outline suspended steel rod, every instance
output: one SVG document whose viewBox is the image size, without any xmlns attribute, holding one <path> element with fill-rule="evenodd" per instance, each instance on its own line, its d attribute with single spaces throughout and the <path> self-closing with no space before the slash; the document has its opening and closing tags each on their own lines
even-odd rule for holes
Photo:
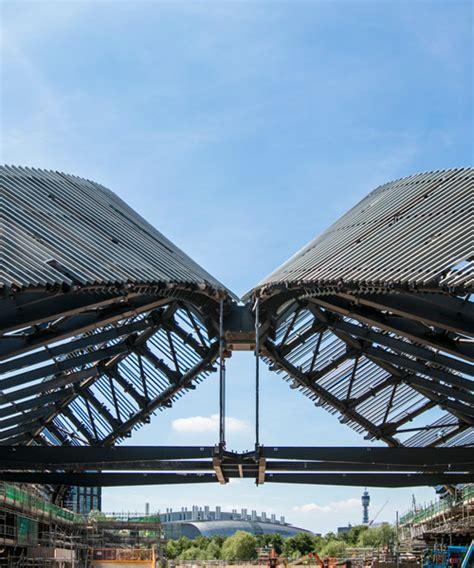
<svg viewBox="0 0 474 568">
<path fill-rule="evenodd" d="M 225 448 L 225 370 L 224 347 L 224 299 L 220 299 L 219 326 L 219 444 L 221 448 Z"/>
<path fill-rule="evenodd" d="M 259 424 L 260 402 L 260 386 L 259 363 L 260 344 L 259 337 L 259 299 L 257 296 L 255 303 L 255 441 L 257 448 L 259 445 Z"/>
</svg>

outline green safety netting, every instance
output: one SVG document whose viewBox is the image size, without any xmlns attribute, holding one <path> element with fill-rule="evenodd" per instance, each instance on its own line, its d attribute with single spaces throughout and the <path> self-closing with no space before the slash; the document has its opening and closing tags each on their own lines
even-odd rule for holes
<svg viewBox="0 0 474 568">
<path fill-rule="evenodd" d="M 87 521 L 89 516 L 75 513 L 67 509 L 62 508 L 19 488 L 15 485 L 3 482 L 0 482 L 0 498 L 1 498 L 23 510 L 27 510 L 49 516 L 55 519 L 71 523 L 83 523 Z M 135 515 L 128 513 L 127 514 L 107 515 L 100 513 L 89 519 L 99 523 L 111 521 L 118 522 L 127 522 L 160 523 L 160 515 Z"/>
</svg>

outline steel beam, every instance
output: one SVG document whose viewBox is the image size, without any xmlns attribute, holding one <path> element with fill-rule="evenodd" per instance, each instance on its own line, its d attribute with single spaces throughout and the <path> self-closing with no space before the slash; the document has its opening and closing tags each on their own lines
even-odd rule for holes
<svg viewBox="0 0 474 568">
<path fill-rule="evenodd" d="M 36 396 L 23 402 L 16 402 L 14 395 L 16 396 L 15 392 L 9 397 L 5 395 L 0 395 L 0 403 L 9 405 L 0 408 L 0 418 L 4 418 L 13 414 L 26 412 L 30 410 L 47 406 L 51 403 L 57 402 L 62 400 L 66 397 L 70 396 L 75 393 L 72 388 L 66 388 L 50 393 L 45 394 L 40 396 Z"/>
<path fill-rule="evenodd" d="M 331 311 L 395 334 L 426 346 L 430 346 L 460 358 L 474 361 L 474 346 L 466 343 L 460 343 L 448 334 L 437 334 L 419 322 L 405 319 L 401 317 L 392 316 L 337 296 L 319 296 L 311 298 L 311 302 Z"/>
<path fill-rule="evenodd" d="M 401 465 L 412 466 L 417 465 L 452 464 L 456 463 L 461 464 L 466 461 L 466 449 L 453 447 L 430 448 L 418 447 L 396 447 L 392 448 L 372 446 L 364 447 L 268 447 L 262 446 L 263 456 L 269 459 L 283 459 L 328 461 L 346 463 Z"/>
<path fill-rule="evenodd" d="M 86 463 L 91 462 L 98 463 L 128 462 L 132 464 L 137 461 L 183 459 L 193 459 L 212 458 L 214 454 L 214 446 L 148 446 L 88 447 L 80 446 L 72 447 L 60 446 L 56 447 L 50 446 L 44 447 L 32 446 L 28 447 L 18 446 L 2 446 L 0 460 L 30 463 L 40 463 L 59 466 L 61 465 Z"/>
<path fill-rule="evenodd" d="M 142 406 L 138 412 L 128 420 L 124 422 L 109 435 L 100 442 L 105 445 L 111 444 L 128 432 L 136 424 L 149 417 L 156 409 L 167 405 L 179 391 L 189 386 L 200 374 L 206 370 L 217 357 L 219 347 L 217 341 L 210 346 L 208 353 L 207 358 L 200 361 L 179 379 L 181 380 L 175 384 L 171 385 L 157 397 L 149 401 L 146 405 Z"/>
<path fill-rule="evenodd" d="M 113 487 L 128 486 L 151 485 L 162 485 L 216 483 L 216 477 L 214 473 L 43 473 L 21 472 L 9 473 L 0 471 L 0 480 L 9 482 L 56 485 L 66 485 L 84 487 Z"/>
<path fill-rule="evenodd" d="M 117 355 L 121 355 L 129 352 L 130 348 L 126 341 L 104 348 L 95 350 L 73 357 L 62 360 L 46 366 L 37 368 L 8 377 L 0 380 L 0 385 L 3 390 L 19 386 L 46 377 L 63 373 L 90 363 L 94 363 Z"/>
<path fill-rule="evenodd" d="M 101 486 L 101 487 L 180 484 L 214 483 L 218 480 L 215 473 L 94 473 L 5 472 L 0 471 L 0 480 L 9 482 L 57 485 L 71 485 L 85 487 Z M 410 487 L 448 484 L 452 485 L 474 482 L 474 474 L 451 474 L 447 473 L 437 474 L 416 473 L 412 474 L 388 473 L 332 473 L 328 474 L 320 473 L 266 473 L 264 483 L 290 483 L 320 485 L 332 485 L 378 487 Z M 254 477 L 254 472 L 244 472 L 244 477 Z M 240 471 L 231 472 L 231 477 L 240 477 Z"/>
<path fill-rule="evenodd" d="M 0 336 L 10 331 L 54 320 L 60 317 L 70 316 L 88 310 L 103 308 L 109 305 L 127 300 L 127 295 L 121 294 L 101 293 L 84 291 L 79 294 L 73 292 L 67 293 L 49 293 L 39 292 L 32 297 L 28 297 L 28 301 L 24 301 L 21 293 L 16 295 L 9 299 L 1 300 Z"/>
<path fill-rule="evenodd" d="M 395 447 L 400 444 L 396 439 L 389 435 L 385 435 L 381 429 L 353 409 L 348 407 L 344 402 L 316 383 L 309 380 L 306 374 L 298 368 L 286 360 L 280 357 L 277 350 L 267 341 L 261 351 L 267 354 L 268 358 L 274 362 L 290 376 L 300 383 L 303 388 L 307 388 L 313 391 L 321 400 L 325 401 L 351 420 L 357 423 L 376 439 L 381 439 L 385 441 L 391 446 Z"/>
<path fill-rule="evenodd" d="M 464 474 L 399 474 L 356 473 L 330 474 L 273 473 L 265 476 L 265 483 L 289 483 L 319 485 L 328 485 L 368 487 L 382 487 L 387 488 L 450 485 L 454 485 L 474 482 L 474 473 Z"/>
<path fill-rule="evenodd" d="M 456 333 L 474 336 L 474 305 L 462 299 L 444 294 L 430 294 L 414 293 L 410 295 L 402 293 L 387 294 L 353 295 L 341 293 L 341 297 L 381 310 L 388 310 L 405 318 L 418 321 Z"/>
<path fill-rule="evenodd" d="M 53 446 L 40 447 L 36 446 L 3 446 L 1 450 L 0 462 L 24 463 L 26 468 L 32 464 L 45 465 L 53 467 L 71 467 L 82 464 L 85 468 L 93 464 L 102 464 L 106 470 L 108 465 L 116 463 L 133 465 L 164 460 L 175 460 L 212 459 L 215 455 L 215 446 L 119 446 L 115 447 Z M 333 464 L 352 464 L 405 467 L 460 466 L 474 460 L 469 460 L 465 448 L 451 447 L 430 448 L 426 447 L 397 447 L 393 448 L 373 446 L 359 447 L 335 447 L 313 446 L 299 447 L 287 446 L 273 447 L 261 446 L 261 456 L 267 460 L 267 468 L 271 460 L 292 460 L 306 462 L 325 462 Z M 228 453 L 225 456 L 225 463 L 249 463 L 253 455 Z"/>
<path fill-rule="evenodd" d="M 359 339 L 384 346 L 394 350 L 400 353 L 411 355 L 419 359 L 455 370 L 465 374 L 474 376 L 474 365 L 468 363 L 456 358 L 446 356 L 436 351 L 422 347 L 383 333 L 377 332 L 371 329 L 345 321 L 338 318 L 333 320 L 329 324 L 330 329 L 343 331 Z"/>
<path fill-rule="evenodd" d="M 118 326 L 111 329 L 106 329 L 92 334 L 88 334 L 76 339 L 38 351 L 0 363 L 0 374 L 11 372 L 26 367 L 36 365 L 54 358 L 88 348 L 94 345 L 102 344 L 143 330 L 152 325 L 148 317 L 135 322 Z"/>
<path fill-rule="evenodd" d="M 71 337 L 75 337 L 105 326 L 115 324 L 122 320 L 148 312 L 169 303 L 172 299 L 153 296 L 129 298 L 127 302 L 119 303 L 102 310 L 80 313 L 72 317 L 62 318 L 41 329 L 32 328 L 31 332 L 20 335 L 9 335 L 0 342 L 0 360 L 2 360 L 61 341 Z"/>
</svg>

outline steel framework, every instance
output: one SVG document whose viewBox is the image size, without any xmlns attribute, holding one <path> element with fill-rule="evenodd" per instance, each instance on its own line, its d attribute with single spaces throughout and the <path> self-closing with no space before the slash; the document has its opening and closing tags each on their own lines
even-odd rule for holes
<svg viewBox="0 0 474 568">
<path fill-rule="evenodd" d="M 424 485 L 474 483 L 474 456 L 470 462 L 464 448 L 452 447 L 445 448 L 327 447 L 270 447 L 258 446 L 253 452 L 239 453 L 226 451 L 219 447 L 138 447 L 130 446 L 106 448 L 84 447 L 28 447 L 4 446 L 0 462 L 0 480 L 56 485 L 61 484 L 84 486 L 159 485 L 217 482 L 224 484 L 231 478 L 254 478 L 258 485 L 266 483 L 299 483 L 364 486 L 403 487 Z M 130 473 L 131 469 L 141 473 Z"/>
<path fill-rule="evenodd" d="M 365 434 L 367 440 L 382 440 L 390 446 L 474 446 L 474 402 L 472 377 L 474 373 L 474 305 L 472 299 L 474 276 L 474 169 L 458 169 L 415 175 L 377 188 L 320 236 L 310 243 L 257 286 L 247 298 L 260 297 L 262 355 L 276 372 L 320 406 L 340 416 L 340 421 Z"/>
<path fill-rule="evenodd" d="M 0 446 L 22 446 L 111 446 L 128 436 L 158 410 L 164 410 L 215 369 L 233 349 L 253 350 L 292 386 L 371 440 L 380 440 L 392 447 L 470 447 L 474 446 L 474 341 L 474 307 L 471 296 L 474 282 L 474 228 L 473 217 L 474 169 L 466 168 L 415 175 L 379 187 L 246 295 L 241 306 L 237 297 L 103 186 L 71 175 L 27 168 L 1 167 L 0 172 Z M 223 454 L 222 442 L 219 456 L 223 479 L 241 472 Z M 310 475 L 324 483 L 320 468 L 317 474 L 265 473 L 276 481 L 279 475 Z M 420 475 L 441 474 L 418 465 Z M 245 474 L 259 472 L 246 463 Z"/>
</svg>

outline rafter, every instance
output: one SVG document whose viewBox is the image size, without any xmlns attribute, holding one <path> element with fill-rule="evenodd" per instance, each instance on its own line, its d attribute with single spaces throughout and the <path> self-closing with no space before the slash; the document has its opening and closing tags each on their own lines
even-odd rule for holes
<svg viewBox="0 0 474 568">
<path fill-rule="evenodd" d="M 353 409 L 348 409 L 344 402 L 339 399 L 323 388 L 316 382 L 309 380 L 306 374 L 285 359 L 280 357 L 277 350 L 267 341 L 264 346 L 264 350 L 270 359 L 276 362 L 280 368 L 297 381 L 302 386 L 309 389 L 323 401 L 329 404 L 335 408 L 342 414 L 360 425 L 376 439 L 382 439 L 387 442 L 390 446 L 398 446 L 399 442 L 391 436 L 385 436 L 379 427 L 378 427 Z"/>
<path fill-rule="evenodd" d="M 313 302 L 324 308 L 364 323 L 409 339 L 417 343 L 435 348 L 460 358 L 474 361 L 474 346 L 456 341 L 455 337 L 445 333 L 437 333 L 418 322 L 386 314 L 336 296 L 319 296 L 311 298 Z"/>
</svg>

